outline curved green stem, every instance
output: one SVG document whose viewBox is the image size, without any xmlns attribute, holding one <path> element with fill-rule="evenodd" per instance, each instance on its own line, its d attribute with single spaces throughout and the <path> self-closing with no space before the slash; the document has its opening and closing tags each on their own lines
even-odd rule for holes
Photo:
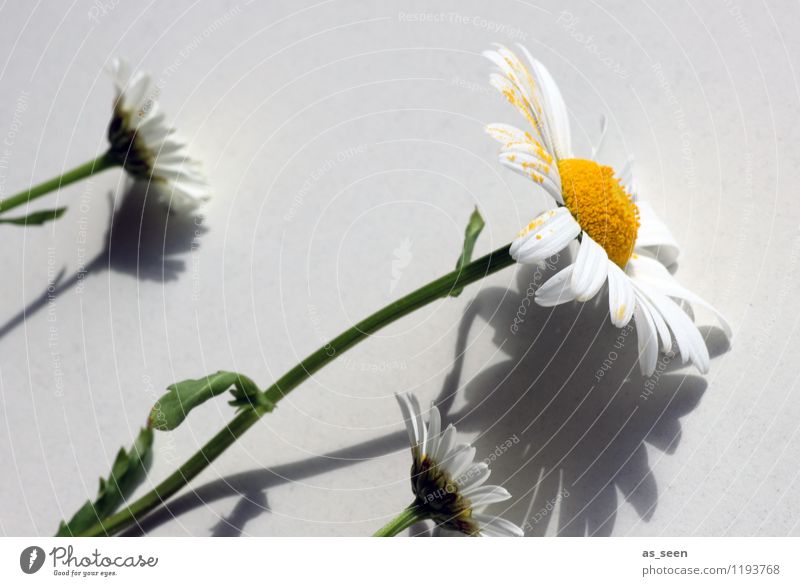
<svg viewBox="0 0 800 586">
<path fill-rule="evenodd" d="M 427 515 L 413 503 L 402 512 L 383 527 L 373 534 L 373 537 L 391 537 L 395 536 L 415 523 L 426 519 Z"/>
<path fill-rule="evenodd" d="M 9 210 L 22 205 L 58 189 L 119 164 L 113 160 L 107 152 L 96 158 L 60 175 L 0 201 L 0 213 L 4 213 Z"/>
<path fill-rule="evenodd" d="M 514 264 L 507 245 L 463 267 L 439 278 L 379 310 L 347 330 L 313 353 L 290 370 L 265 391 L 266 399 L 275 404 L 297 386 L 339 355 L 378 330 L 398 319 L 458 289 Z M 239 414 L 176 471 L 150 492 L 120 511 L 78 535 L 83 536 L 110 535 L 130 526 L 168 499 L 195 477 L 268 411 L 261 407 L 254 407 Z"/>
</svg>

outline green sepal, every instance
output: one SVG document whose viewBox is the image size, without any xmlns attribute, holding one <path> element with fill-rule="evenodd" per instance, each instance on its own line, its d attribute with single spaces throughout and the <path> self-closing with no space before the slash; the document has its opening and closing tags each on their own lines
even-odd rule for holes
<svg viewBox="0 0 800 586">
<path fill-rule="evenodd" d="M 229 401 L 229 405 L 236 407 L 238 412 L 250 407 L 259 407 L 268 412 L 272 411 L 275 407 L 274 403 L 267 399 L 266 395 L 257 386 L 252 380 L 242 375 L 241 374 L 239 379 L 235 384 L 232 390 L 233 400 Z"/>
</svg>

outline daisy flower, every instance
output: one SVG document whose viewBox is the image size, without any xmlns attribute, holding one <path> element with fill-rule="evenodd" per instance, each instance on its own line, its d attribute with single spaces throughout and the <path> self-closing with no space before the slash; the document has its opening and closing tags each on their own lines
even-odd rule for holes
<svg viewBox="0 0 800 586">
<path fill-rule="evenodd" d="M 671 353 L 675 344 L 684 364 L 691 361 L 703 374 L 709 369 L 709 356 L 705 341 L 687 311 L 693 305 L 702 306 L 715 314 L 727 336 L 731 337 L 731 327 L 711 305 L 679 284 L 666 268 L 678 258 L 679 249 L 673 237 L 648 204 L 637 197 L 630 159 L 618 175 L 612 168 L 588 159 L 575 158 L 571 148 L 570 124 L 563 98 L 551 74 L 522 46 L 529 68 L 508 48 L 497 44 L 496 49 L 484 53 L 499 69 L 491 77 L 491 82 L 528 121 L 528 130 L 505 124 L 490 124 L 486 131 L 503 145 L 499 156 L 501 163 L 541 185 L 551 198 L 551 208 L 537 217 L 521 231 L 510 247 L 510 255 L 521 264 L 538 264 L 567 249 L 578 248 L 573 262 L 554 275 L 537 290 L 535 300 L 539 305 L 548 307 L 572 301 L 586 302 L 599 294 L 607 283 L 610 321 L 617 327 L 625 327 L 633 318 L 637 331 L 640 369 L 646 377 L 655 371 L 659 352 Z"/>
<path fill-rule="evenodd" d="M 209 198 L 209 188 L 197 162 L 188 157 L 186 144 L 174 136 L 174 129 L 167 125 L 164 113 L 160 112 L 155 96 L 155 85 L 149 74 L 139 71 L 133 72 L 124 60 L 114 59 L 110 69 L 117 91 L 114 113 L 108 131 L 108 137 L 111 144 L 109 155 L 133 177 L 152 181 L 159 189 L 159 196 L 165 204 L 179 212 L 191 212 Z"/>
<path fill-rule="evenodd" d="M 109 150 L 93 159 L 54 178 L 35 185 L 0 201 L 0 224 L 37 225 L 60 218 L 67 207 L 35 211 L 24 216 L 11 218 L 4 216 L 6 212 L 88 177 L 120 165 L 133 177 L 146 180 L 157 187 L 158 198 L 171 209 L 181 212 L 191 212 L 210 197 L 209 187 L 198 163 L 187 156 L 185 143 L 175 137 L 173 129 L 166 124 L 165 115 L 159 111 L 155 96 L 155 87 L 150 76 L 141 72 L 132 73 L 127 63 L 115 58 L 110 67 L 117 93 L 113 115 L 108 130 Z"/>
<path fill-rule="evenodd" d="M 456 428 L 451 424 L 441 433 L 441 417 L 435 405 L 431 407 L 429 424 L 425 425 L 417 398 L 411 393 L 396 396 L 405 420 L 412 451 L 411 486 L 416 499 L 403 513 L 376 534 L 383 536 L 395 535 L 415 522 L 427 519 L 433 520 L 438 527 L 472 536 L 523 536 L 522 529 L 506 520 L 480 511 L 486 506 L 512 498 L 507 490 L 499 486 L 484 484 L 491 473 L 486 462 L 474 462 L 475 448 L 466 443 L 456 444 Z"/>
</svg>

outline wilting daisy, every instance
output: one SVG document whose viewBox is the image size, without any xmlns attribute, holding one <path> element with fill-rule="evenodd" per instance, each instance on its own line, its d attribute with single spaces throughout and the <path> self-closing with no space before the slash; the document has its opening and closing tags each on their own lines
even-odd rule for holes
<svg viewBox="0 0 800 586">
<path fill-rule="evenodd" d="M 618 175 L 609 167 L 588 159 L 575 158 L 572 152 L 569 121 L 565 104 L 556 83 L 546 68 L 520 46 L 531 68 L 526 67 L 512 51 L 498 44 L 497 49 L 484 53 L 500 70 L 491 76 L 491 83 L 523 114 L 529 125 L 527 132 L 506 124 L 490 124 L 486 131 L 502 144 L 500 159 L 503 164 L 541 185 L 552 198 L 552 208 L 538 216 L 523 229 L 511 246 L 510 253 L 518 263 L 538 264 L 568 248 L 578 247 L 574 262 L 553 276 L 537 290 L 535 298 L 540 306 L 552 306 L 575 300 L 582 302 L 592 299 L 608 284 L 608 299 L 611 322 L 621 328 L 633 318 L 636 326 L 642 372 L 647 376 L 655 371 L 659 349 L 665 353 L 673 351 L 673 338 L 684 363 L 691 361 L 703 374 L 708 370 L 709 356 L 703 337 L 683 307 L 693 304 L 705 307 L 716 315 L 727 336 L 731 336 L 730 327 L 721 315 L 705 301 L 680 285 L 665 267 L 677 260 L 678 248 L 672 236 L 648 204 L 637 198 L 630 160 Z"/>
<path fill-rule="evenodd" d="M 405 511 L 376 534 L 382 536 L 393 536 L 416 522 L 431 519 L 441 528 L 474 536 L 522 536 L 523 532 L 519 527 L 504 519 L 479 511 L 488 505 L 510 499 L 511 495 L 503 487 L 484 484 L 491 473 L 486 462 L 474 462 L 475 448 L 465 443 L 456 444 L 456 430 L 451 423 L 442 433 L 440 413 L 435 406 L 431 407 L 429 425 L 425 425 L 417 398 L 411 393 L 396 396 L 408 430 L 412 453 L 411 486 L 416 499 Z"/>
<path fill-rule="evenodd" d="M 115 58 L 110 67 L 117 92 L 112 119 L 108 129 L 109 150 L 92 160 L 53 178 L 0 201 L 0 223 L 24 225 L 39 225 L 62 216 L 67 207 L 36 211 L 25 216 L 10 218 L 4 215 L 7 211 L 26 204 L 49 193 L 112 167 L 121 166 L 133 177 L 149 181 L 156 189 L 159 199 L 174 211 L 191 212 L 210 197 L 208 184 L 197 162 L 188 157 L 185 143 L 175 137 L 173 129 L 166 124 L 165 116 L 158 108 L 152 78 L 144 72 L 132 73 L 127 63 Z"/>
<path fill-rule="evenodd" d="M 197 162 L 188 157 L 185 143 L 175 137 L 173 129 L 167 125 L 164 113 L 160 112 L 155 97 L 155 86 L 150 76 L 140 71 L 133 73 L 127 63 L 120 59 L 115 59 L 110 67 L 117 91 L 117 96 L 112 120 L 108 130 L 108 135 L 111 146 L 109 154 L 134 177 L 152 181 L 159 189 L 160 196 L 166 204 L 177 211 L 190 211 L 209 198 L 208 186 Z"/>
</svg>

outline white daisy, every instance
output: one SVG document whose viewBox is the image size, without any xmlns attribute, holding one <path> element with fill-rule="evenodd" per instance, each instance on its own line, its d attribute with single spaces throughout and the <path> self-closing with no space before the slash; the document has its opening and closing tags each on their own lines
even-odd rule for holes
<svg viewBox="0 0 800 586">
<path fill-rule="evenodd" d="M 528 132 L 506 124 L 492 124 L 487 127 L 488 133 L 502 144 L 500 162 L 541 185 L 552 198 L 552 208 L 540 215 L 522 230 L 510 249 L 511 256 L 519 263 L 538 264 L 568 248 L 578 247 L 574 262 L 553 276 L 537 290 L 535 298 L 540 306 L 552 306 L 575 300 L 582 302 L 592 299 L 608 284 L 608 299 L 611 322 L 621 328 L 633 318 L 636 324 L 641 371 L 648 377 L 655 371 L 659 352 L 673 352 L 673 339 L 684 363 L 690 361 L 704 374 L 709 368 L 709 356 L 703 337 L 685 310 L 693 304 L 703 306 L 715 314 L 727 336 L 731 338 L 731 329 L 722 316 L 706 302 L 680 285 L 666 268 L 677 259 L 679 250 L 673 237 L 648 204 L 637 198 L 630 159 L 617 177 L 611 167 L 601 165 L 592 160 L 575 158 L 571 149 L 570 125 L 566 107 L 558 87 L 547 69 L 520 46 L 530 66 L 526 67 L 512 51 L 497 44 L 496 49 L 484 53 L 500 70 L 491 76 L 491 82 L 526 118 L 531 128 Z"/>
<path fill-rule="evenodd" d="M 186 144 L 175 137 L 173 128 L 167 125 L 164 113 L 160 112 L 155 97 L 155 86 L 149 74 L 139 71 L 131 72 L 129 65 L 123 60 L 115 58 L 110 67 L 117 91 L 113 118 L 109 126 L 108 135 L 111 146 L 108 155 L 134 177 L 152 181 L 159 189 L 159 196 L 166 205 L 179 212 L 191 212 L 210 197 L 209 187 L 198 163 L 188 157 Z"/>
<path fill-rule="evenodd" d="M 485 506 L 510 499 L 511 495 L 503 487 L 484 484 L 490 475 L 489 466 L 484 462 L 474 462 L 475 448 L 465 443 L 456 444 L 456 430 L 451 423 L 442 433 L 440 413 L 435 406 L 431 406 L 429 424 L 425 425 L 417 398 L 411 393 L 396 396 L 407 425 L 413 460 L 411 471 L 411 482 L 415 500 L 409 509 L 416 510 L 416 519 L 431 519 L 441 528 L 475 536 L 523 536 L 523 530 L 507 520 L 480 512 Z"/>
</svg>

